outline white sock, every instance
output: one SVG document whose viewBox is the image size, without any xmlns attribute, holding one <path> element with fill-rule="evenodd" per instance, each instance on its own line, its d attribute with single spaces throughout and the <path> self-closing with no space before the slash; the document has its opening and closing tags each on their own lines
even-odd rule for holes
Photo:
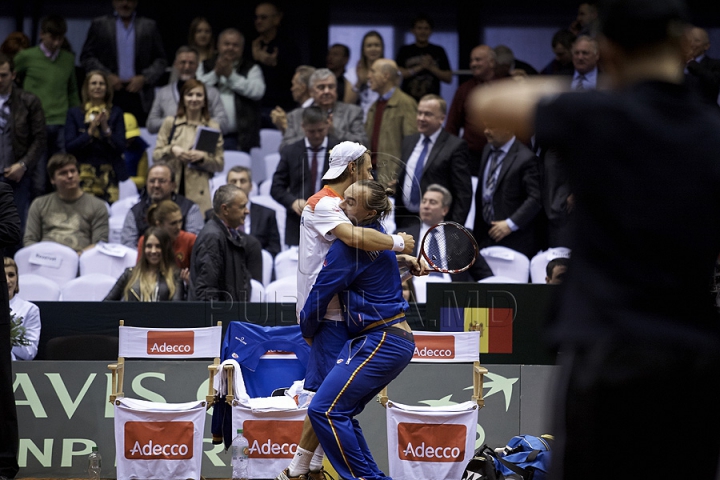
<svg viewBox="0 0 720 480">
<path fill-rule="evenodd" d="M 320 470 L 323 464 L 324 451 L 321 445 L 318 445 L 312 457 L 311 461 L 309 465 L 309 470 L 314 472 Z"/>
<path fill-rule="evenodd" d="M 289 472 L 290 476 L 298 476 L 302 474 L 307 474 L 309 470 L 311 461 L 313 457 L 313 452 L 298 447 L 294 456 L 289 466 Z"/>
</svg>

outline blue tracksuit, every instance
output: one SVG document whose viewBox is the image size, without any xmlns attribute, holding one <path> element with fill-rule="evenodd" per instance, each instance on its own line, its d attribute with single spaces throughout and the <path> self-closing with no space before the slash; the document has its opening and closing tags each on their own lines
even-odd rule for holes
<svg viewBox="0 0 720 480">
<path fill-rule="evenodd" d="M 401 283 L 395 254 L 389 251 L 367 252 L 351 248 L 341 242 L 335 242 L 329 250 L 322 270 L 301 313 L 301 328 L 304 336 L 311 337 L 320 325 L 328 302 L 335 293 L 339 293 L 347 325 L 351 338 L 345 344 L 334 366 L 317 391 L 308 410 L 308 416 L 326 454 L 339 475 L 345 479 L 388 479 L 379 469 L 371 454 L 358 423 L 354 418 L 375 395 L 401 372 L 411 360 L 414 350 L 412 334 L 391 325 L 404 320 L 404 311 L 409 307 L 402 296 Z M 372 325 L 381 320 L 389 320 L 384 324 Z"/>
</svg>

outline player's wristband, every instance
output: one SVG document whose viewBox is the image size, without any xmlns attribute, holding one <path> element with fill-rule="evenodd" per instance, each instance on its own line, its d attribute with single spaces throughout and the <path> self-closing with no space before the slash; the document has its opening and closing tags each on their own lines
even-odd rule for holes
<svg viewBox="0 0 720 480">
<path fill-rule="evenodd" d="M 392 251 L 398 252 L 402 252 L 405 248 L 405 244 L 404 240 L 401 235 L 391 235 L 391 236 L 393 240 L 393 244 Z"/>
</svg>

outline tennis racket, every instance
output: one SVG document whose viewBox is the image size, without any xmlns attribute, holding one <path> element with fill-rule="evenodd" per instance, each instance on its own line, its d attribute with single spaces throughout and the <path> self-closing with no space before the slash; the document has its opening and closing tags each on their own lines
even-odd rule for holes
<svg viewBox="0 0 720 480">
<path fill-rule="evenodd" d="M 417 260 L 424 259 L 427 263 L 428 267 L 433 271 L 442 273 L 455 274 L 466 271 L 475 263 L 478 253 L 478 246 L 472 234 L 465 228 L 456 222 L 446 221 L 432 226 L 425 234 L 422 240 Z M 403 281 L 412 276 L 408 269 L 403 268 L 400 273 Z"/>
</svg>

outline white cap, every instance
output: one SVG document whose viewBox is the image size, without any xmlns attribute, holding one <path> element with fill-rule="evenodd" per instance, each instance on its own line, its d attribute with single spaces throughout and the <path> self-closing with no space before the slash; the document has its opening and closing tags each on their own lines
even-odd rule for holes
<svg viewBox="0 0 720 480">
<path fill-rule="evenodd" d="M 340 176 L 345 170 L 348 164 L 360 158 L 367 150 L 365 146 L 355 142 L 345 141 L 333 147 L 330 153 L 330 165 L 328 171 L 323 175 L 323 180 L 331 180 Z"/>
</svg>

